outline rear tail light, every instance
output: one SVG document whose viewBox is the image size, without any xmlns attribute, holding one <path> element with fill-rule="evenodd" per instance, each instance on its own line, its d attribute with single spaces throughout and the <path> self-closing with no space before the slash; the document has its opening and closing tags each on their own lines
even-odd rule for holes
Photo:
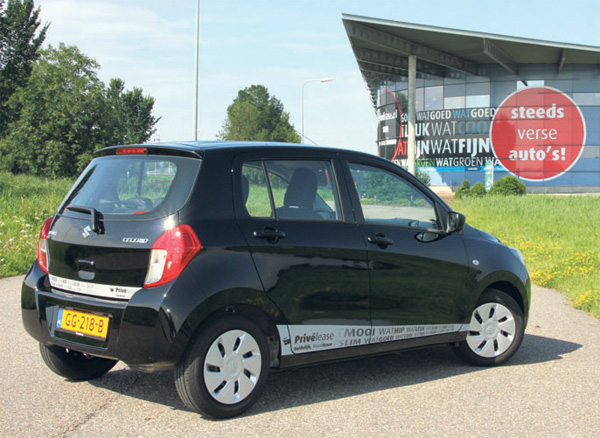
<svg viewBox="0 0 600 438">
<path fill-rule="evenodd" d="M 47 274 L 49 271 L 49 261 L 47 243 L 48 234 L 50 230 L 51 222 L 52 224 L 53 217 L 48 217 L 45 221 L 41 231 L 38 243 L 37 258 L 38 264 L 42 270 Z"/>
<path fill-rule="evenodd" d="M 181 225 L 163 233 L 155 242 L 152 247 L 148 271 L 144 284 L 146 288 L 159 286 L 168 283 L 177 277 L 183 270 L 191 260 L 203 247 L 194 232 L 188 225 Z"/>
</svg>

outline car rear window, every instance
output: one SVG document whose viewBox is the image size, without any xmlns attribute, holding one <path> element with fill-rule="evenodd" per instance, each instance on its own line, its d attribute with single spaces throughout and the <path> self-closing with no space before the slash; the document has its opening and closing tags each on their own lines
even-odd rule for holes
<svg viewBox="0 0 600 438">
<path fill-rule="evenodd" d="M 114 156 L 97 158 L 90 163 L 73 187 L 61 207 L 60 214 L 68 214 L 66 208 L 70 206 L 92 208 L 101 213 L 106 220 L 126 218 L 131 219 L 146 219 L 170 214 L 180 209 L 188 198 L 201 163 L 201 159 L 167 156 L 130 155 L 132 156 Z"/>
</svg>

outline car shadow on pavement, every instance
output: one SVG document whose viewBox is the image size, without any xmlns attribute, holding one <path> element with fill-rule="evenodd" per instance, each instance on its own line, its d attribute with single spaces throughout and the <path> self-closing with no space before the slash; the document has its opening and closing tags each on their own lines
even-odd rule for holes
<svg viewBox="0 0 600 438">
<path fill-rule="evenodd" d="M 448 347 L 443 346 L 382 356 L 345 361 L 271 373 L 262 396 L 253 407 L 242 416 L 250 416 L 262 413 L 350 397 L 397 387 L 405 387 L 475 372 L 485 369 L 468 365 L 454 355 Z M 169 371 L 148 374 L 130 369 L 120 369 L 109 373 L 105 377 L 91 381 L 92 385 L 148 402 L 165 405 L 177 410 L 188 410 L 180 400 L 175 389 L 173 373 Z M 561 360 L 563 356 L 581 348 L 580 344 L 534 335 L 526 335 L 519 351 L 506 366 L 519 366 Z"/>
<path fill-rule="evenodd" d="M 582 347 L 583 345 L 567 341 L 529 334 L 526 334 L 519 350 L 515 356 L 507 365 L 511 366 L 540 363 L 558 360 L 562 359 L 564 355 L 571 353 Z"/>
</svg>

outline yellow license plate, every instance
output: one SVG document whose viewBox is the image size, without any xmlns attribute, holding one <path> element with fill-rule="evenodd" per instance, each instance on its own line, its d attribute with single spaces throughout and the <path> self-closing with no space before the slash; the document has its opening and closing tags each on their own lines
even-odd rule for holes
<svg viewBox="0 0 600 438">
<path fill-rule="evenodd" d="M 56 327 L 60 330 L 74 333 L 81 336 L 85 336 L 105 340 L 107 336 L 110 318 L 109 317 L 60 308 L 58 314 Z"/>
</svg>

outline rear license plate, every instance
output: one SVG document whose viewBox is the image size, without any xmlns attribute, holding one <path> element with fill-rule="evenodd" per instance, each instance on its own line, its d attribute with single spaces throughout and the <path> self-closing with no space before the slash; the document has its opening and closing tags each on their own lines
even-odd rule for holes
<svg viewBox="0 0 600 438">
<path fill-rule="evenodd" d="M 109 317 L 66 309 L 60 308 L 58 314 L 56 328 L 60 330 L 74 333 L 78 335 L 104 340 L 107 338 L 108 329 L 110 320 Z"/>
</svg>

